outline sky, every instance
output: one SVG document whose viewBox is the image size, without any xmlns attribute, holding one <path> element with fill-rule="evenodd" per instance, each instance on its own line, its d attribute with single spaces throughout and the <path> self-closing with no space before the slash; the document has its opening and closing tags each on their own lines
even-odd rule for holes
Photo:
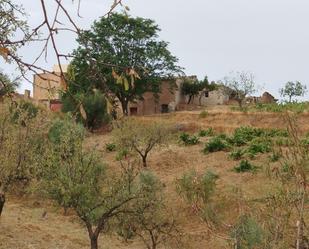
<svg viewBox="0 0 309 249">
<path fill-rule="evenodd" d="M 161 27 L 160 38 L 169 42 L 169 48 L 172 53 L 179 58 L 179 65 L 184 67 L 186 75 L 197 75 L 200 79 L 207 75 L 210 80 L 221 80 L 232 71 L 249 71 L 254 73 L 256 82 L 259 86 L 260 92 L 266 90 L 279 98 L 279 89 L 288 81 L 298 80 L 309 87 L 309 0 L 303 0 L 171 0 L 122 0 L 130 9 L 129 13 L 133 16 L 139 16 L 152 19 Z M 81 0 L 81 19 L 76 16 L 76 0 L 74 5 L 71 0 L 63 0 L 77 23 L 84 29 L 89 29 L 93 21 L 106 13 L 113 0 Z M 14 0 L 22 4 L 29 15 L 28 20 L 31 26 L 39 25 L 42 15 L 39 0 Z M 57 41 L 63 52 L 69 52 L 76 48 L 76 42 L 71 34 L 67 33 L 58 36 Z M 39 51 L 39 45 L 23 48 L 21 52 L 24 58 L 31 61 Z M 46 62 L 40 60 L 41 65 L 51 68 L 56 62 L 51 50 Z M 33 88 L 29 83 L 23 82 L 20 91 Z M 7 71 L 13 72 L 12 66 L 2 65 L 0 67 Z M 50 9 L 53 9 L 53 0 L 47 0 Z"/>
</svg>

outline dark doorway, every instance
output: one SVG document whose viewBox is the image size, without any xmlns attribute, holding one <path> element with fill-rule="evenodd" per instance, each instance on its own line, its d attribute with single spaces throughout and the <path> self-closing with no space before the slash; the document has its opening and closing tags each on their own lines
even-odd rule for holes
<svg viewBox="0 0 309 249">
<path fill-rule="evenodd" d="M 137 107 L 130 107 L 130 115 L 135 116 L 137 115 L 137 110 L 138 112 Z"/>
<path fill-rule="evenodd" d="M 168 105 L 166 104 L 162 104 L 161 107 L 161 113 L 168 113 L 169 111 Z"/>
</svg>

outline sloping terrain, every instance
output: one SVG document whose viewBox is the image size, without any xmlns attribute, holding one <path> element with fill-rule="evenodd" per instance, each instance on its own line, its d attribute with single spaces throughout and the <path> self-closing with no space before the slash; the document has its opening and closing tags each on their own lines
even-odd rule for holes
<svg viewBox="0 0 309 249">
<path fill-rule="evenodd" d="M 201 152 L 208 138 L 201 138 L 201 143 L 193 146 L 185 146 L 175 141 L 164 147 L 156 149 L 149 157 L 149 166 L 162 181 L 165 185 L 169 206 L 176 212 L 178 221 L 185 235 L 183 237 L 186 248 L 205 249 L 214 249 L 229 248 L 222 240 L 211 236 L 206 226 L 185 202 L 180 199 L 175 190 L 175 180 L 189 170 L 194 169 L 199 172 L 205 172 L 208 168 L 219 175 L 218 190 L 231 194 L 231 189 L 238 187 L 242 189 L 246 198 L 257 198 L 271 190 L 272 186 L 265 174 L 269 161 L 269 154 L 260 154 L 252 162 L 261 168 L 257 174 L 248 173 L 238 174 L 231 169 L 240 162 L 231 160 L 226 152 L 216 152 L 205 155 Z M 88 236 L 86 230 L 73 214 L 63 215 L 63 211 L 57 208 L 48 202 L 31 198 L 19 198 L 9 195 L 3 215 L 0 219 L 0 249 L 66 249 L 89 248 Z M 203 118 L 199 117 L 199 112 L 185 112 L 154 116 L 140 117 L 140 119 L 146 121 L 161 120 L 179 127 L 179 129 L 193 132 L 203 128 L 211 127 L 218 132 L 231 132 L 236 128 L 242 126 L 251 126 L 263 128 L 279 128 L 284 129 L 286 124 L 281 114 L 265 113 L 247 113 L 220 111 L 209 111 L 207 116 Z M 94 134 L 87 137 L 87 147 L 96 146 L 110 167 L 118 167 L 118 163 L 115 159 L 116 152 L 106 152 L 104 145 L 112 140 L 110 134 Z M 118 238 L 109 236 L 101 236 L 99 244 L 100 248 L 105 249 L 117 248 L 124 249 L 143 249 L 143 244 L 137 241 L 125 243 Z M 309 115 L 303 113 L 299 118 L 299 126 L 303 132 L 309 131 Z M 233 218 L 232 216 L 234 205 L 226 206 L 225 214 L 226 222 Z M 276 162 L 271 164 L 275 168 Z"/>
</svg>

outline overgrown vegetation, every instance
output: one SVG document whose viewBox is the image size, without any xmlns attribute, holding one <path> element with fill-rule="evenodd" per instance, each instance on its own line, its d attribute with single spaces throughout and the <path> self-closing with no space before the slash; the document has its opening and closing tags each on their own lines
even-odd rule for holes
<svg viewBox="0 0 309 249">
<path fill-rule="evenodd" d="M 179 137 L 180 141 L 186 145 L 195 145 L 199 143 L 199 138 L 197 136 L 193 135 L 190 136 L 188 133 L 182 133 Z"/>
</svg>

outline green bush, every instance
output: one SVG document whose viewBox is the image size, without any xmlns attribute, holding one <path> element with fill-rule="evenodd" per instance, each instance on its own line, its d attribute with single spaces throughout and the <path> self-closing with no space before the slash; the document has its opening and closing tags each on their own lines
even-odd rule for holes
<svg viewBox="0 0 309 249">
<path fill-rule="evenodd" d="M 253 165 L 248 161 L 246 160 L 242 160 L 239 165 L 234 167 L 234 171 L 238 173 L 249 172 L 251 171 L 252 172 L 256 171 L 257 167 Z"/>
<path fill-rule="evenodd" d="M 106 150 L 110 152 L 112 152 L 116 150 L 116 144 L 112 143 L 107 143 L 106 146 Z"/>
<path fill-rule="evenodd" d="M 92 93 L 85 93 L 77 95 L 73 97 L 69 95 L 65 95 L 62 99 L 63 103 L 62 112 L 70 112 L 75 114 L 78 122 L 82 123 L 86 127 L 90 130 L 93 130 L 101 127 L 102 125 L 110 122 L 110 117 L 107 111 L 107 104 L 105 96 L 101 93 L 97 91 L 98 92 Z M 86 114 L 86 118 L 82 116 L 80 109 L 81 103 Z"/>
<path fill-rule="evenodd" d="M 206 118 L 209 114 L 206 110 L 204 110 L 200 112 L 199 117 L 202 118 Z"/>
<path fill-rule="evenodd" d="M 271 141 L 269 139 L 265 138 L 257 138 L 253 140 L 252 140 L 251 144 L 250 142 L 248 149 L 247 147 L 247 152 L 252 154 L 255 155 L 259 153 L 266 153 L 271 151 Z"/>
<path fill-rule="evenodd" d="M 231 159 L 235 160 L 239 160 L 242 159 L 245 153 L 245 151 L 241 149 L 237 149 L 233 151 L 232 151 L 229 155 Z"/>
<path fill-rule="evenodd" d="M 224 150 L 228 148 L 229 147 L 226 141 L 220 137 L 218 136 L 213 138 L 208 142 L 207 142 L 203 151 L 205 154 L 215 152 Z"/>
<path fill-rule="evenodd" d="M 233 228 L 231 233 L 231 237 L 235 239 L 236 243 L 236 249 L 245 249 L 262 248 L 261 245 L 263 245 L 264 239 L 264 231 L 260 225 L 258 224 L 256 220 L 251 217 L 247 215 L 242 215 L 238 220 L 234 227 Z"/>
<path fill-rule="evenodd" d="M 211 136 L 215 133 L 214 132 L 212 128 L 209 128 L 205 130 L 200 130 L 198 136 L 201 137 Z"/>
<path fill-rule="evenodd" d="M 195 145 L 199 143 L 199 138 L 193 135 L 191 136 L 187 133 L 182 133 L 179 137 L 182 142 L 186 145 Z"/>
<path fill-rule="evenodd" d="M 216 182 L 219 177 L 214 172 L 208 171 L 203 174 L 199 174 L 194 170 L 183 174 L 181 178 L 176 180 L 176 189 L 179 195 L 183 198 L 190 204 L 198 205 L 201 204 L 206 204 L 212 196 L 215 190 Z"/>
</svg>

